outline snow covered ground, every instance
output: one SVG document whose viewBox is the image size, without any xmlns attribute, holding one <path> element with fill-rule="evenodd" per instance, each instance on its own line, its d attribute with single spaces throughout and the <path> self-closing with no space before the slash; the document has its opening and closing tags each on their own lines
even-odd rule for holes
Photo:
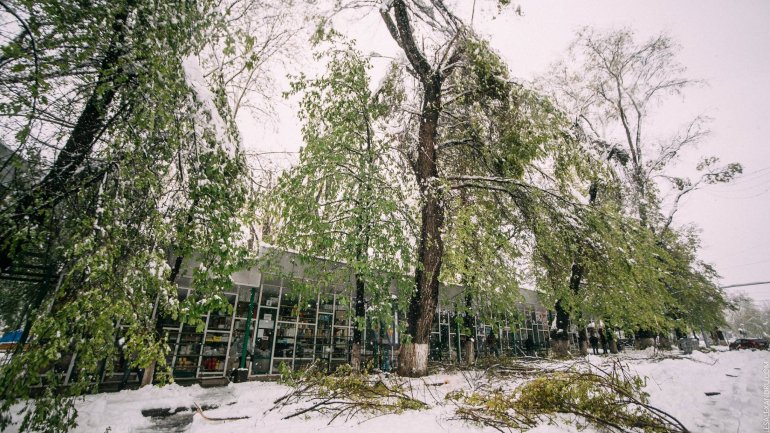
<svg viewBox="0 0 770 433">
<path fill-rule="evenodd" d="M 90 396 L 78 404 L 80 414 L 78 432 L 204 432 L 208 433 L 299 432 L 332 432 L 363 431 L 370 433 L 494 432 L 452 419 L 454 406 L 444 403 L 443 396 L 451 390 L 469 387 L 469 374 L 452 373 L 436 375 L 414 381 L 416 397 L 430 404 L 432 409 L 345 422 L 338 420 L 328 426 L 329 419 L 322 416 L 299 417 L 288 420 L 280 419 L 288 413 L 267 412 L 273 405 L 273 401 L 282 396 L 290 389 L 285 386 L 268 382 L 251 382 L 216 388 L 186 387 L 174 385 Z M 651 394 L 651 404 L 672 414 L 693 432 L 767 433 L 768 405 L 770 401 L 770 351 L 752 351 L 703 353 L 664 359 L 652 357 L 652 352 L 631 352 L 621 355 L 633 371 L 648 378 L 646 390 Z M 530 433 L 559 433 L 576 432 L 575 428 L 567 426 L 540 425 Z M 196 404 L 209 408 L 204 413 L 209 418 L 249 417 L 233 421 L 211 421 L 188 409 Z M 170 416 L 160 417 L 145 416 L 141 412 L 153 409 L 169 409 L 173 412 L 179 411 Z M 597 365 L 607 362 L 609 357 L 589 356 L 589 362 Z M 707 397 L 706 392 L 720 394 Z M 678 355 L 676 351 L 665 355 Z M 423 383 L 434 384 L 426 387 Z"/>
</svg>

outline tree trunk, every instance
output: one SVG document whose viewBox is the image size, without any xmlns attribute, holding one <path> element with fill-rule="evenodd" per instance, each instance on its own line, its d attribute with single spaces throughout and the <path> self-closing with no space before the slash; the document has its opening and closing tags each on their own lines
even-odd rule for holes
<svg viewBox="0 0 770 433">
<path fill-rule="evenodd" d="M 702 325 L 700 328 L 702 337 L 706 348 L 710 348 L 709 335 L 708 337 Z"/>
<path fill-rule="evenodd" d="M 361 330 L 360 325 L 365 319 L 365 301 L 364 297 L 365 293 L 365 284 L 362 278 L 356 274 L 355 316 L 353 335 L 353 343 L 351 353 L 351 366 L 355 372 L 360 371 L 361 365 L 361 349 L 363 342 L 363 331 Z"/>
<path fill-rule="evenodd" d="M 408 313 L 408 331 L 415 346 L 428 345 L 432 322 L 436 311 L 439 292 L 439 275 L 441 270 L 443 251 L 443 242 L 441 232 L 444 225 L 444 211 L 442 203 L 442 193 L 438 184 L 438 176 L 436 162 L 435 136 L 438 117 L 437 106 L 439 102 L 440 82 L 425 90 L 422 119 L 419 137 L 419 150 L 417 164 L 417 180 L 420 187 L 422 200 L 421 213 L 421 235 L 419 241 L 417 258 L 418 263 L 415 275 L 416 290 L 411 300 Z M 428 350 L 414 350 L 414 364 L 410 365 L 411 357 L 399 362 L 406 371 L 416 372 L 427 371 L 418 366 L 427 365 Z"/>
<path fill-rule="evenodd" d="M 579 293 L 581 281 L 583 276 L 583 268 L 579 261 L 579 256 L 578 259 L 572 264 L 569 284 L 572 292 L 576 294 Z M 581 327 L 579 331 L 579 346 L 581 355 L 584 356 L 588 355 L 588 337 L 585 328 Z M 591 196 L 591 200 L 595 200 L 595 189 Z M 565 310 L 563 315 L 567 316 L 567 321 L 569 320 L 567 312 Z M 557 317 L 557 328 L 558 326 L 558 315 Z M 561 325 L 566 326 L 568 330 L 568 325 Z"/>
<path fill-rule="evenodd" d="M 615 354 L 619 353 L 618 352 L 618 347 L 617 342 L 614 338 L 609 341 L 609 345 L 610 353 Z"/>
<path fill-rule="evenodd" d="M 475 354 L 475 339 L 476 335 L 475 322 L 475 315 L 471 314 L 473 310 L 473 297 L 471 293 L 467 292 L 465 296 L 465 304 L 466 310 L 463 322 L 465 328 L 469 334 L 464 344 L 466 356 L 465 363 L 470 366 L 474 364 L 476 359 Z"/>
<path fill-rule="evenodd" d="M 582 326 L 578 332 L 579 348 L 581 356 L 587 356 L 589 351 L 588 348 L 588 338 L 587 331 Z"/>
<path fill-rule="evenodd" d="M 569 349 L 570 347 L 569 322 L 569 315 L 565 309 L 561 306 L 561 301 L 557 301 L 555 305 L 556 319 L 556 329 L 551 331 L 551 349 L 554 356 L 558 358 L 566 357 L 570 355 Z"/>
<path fill-rule="evenodd" d="M 411 300 L 408 313 L 408 332 L 417 348 L 423 346 L 427 349 L 410 352 L 411 356 L 399 361 L 403 370 L 419 375 L 427 373 L 427 364 L 429 337 L 437 306 L 439 291 L 439 279 L 443 255 L 443 247 L 442 232 L 444 224 L 444 211 L 442 201 L 443 196 L 438 180 L 435 142 L 439 111 L 441 84 L 440 78 L 436 76 L 431 85 L 425 88 L 422 115 L 423 122 L 420 124 L 416 178 L 419 185 L 422 199 L 421 214 L 421 235 L 419 240 L 417 257 L 418 263 L 415 275 L 416 290 Z"/>
<path fill-rule="evenodd" d="M 127 34 L 126 21 L 131 10 L 135 5 L 135 1 L 130 1 L 115 15 L 112 25 L 114 37 L 102 60 L 94 87 L 68 138 L 53 164 L 52 168 L 43 178 L 38 186 L 20 197 L 15 207 L 17 221 L 42 223 L 49 210 L 53 209 L 65 196 L 65 191 L 73 188 L 73 179 L 82 171 L 95 143 L 107 122 L 106 116 L 122 82 L 119 71 L 121 58 L 124 54 L 125 39 Z M 14 255 L 21 250 L 21 246 L 10 241 L 20 227 L 14 224 L 10 227 L 4 228 L 0 235 L 0 270 L 5 271 L 13 265 Z"/>
<path fill-rule="evenodd" d="M 429 349 L 429 344 L 405 343 L 401 345 L 401 350 L 399 356 L 399 365 L 398 374 L 407 377 L 419 377 L 427 375 L 428 371 L 427 364 Z"/>
<path fill-rule="evenodd" d="M 361 372 L 361 344 L 354 342 L 351 347 L 351 362 L 350 362 L 352 370 L 356 372 Z"/>
<path fill-rule="evenodd" d="M 466 356 L 465 363 L 469 366 L 475 364 L 475 346 L 473 338 L 469 337 L 464 343 Z"/>
<path fill-rule="evenodd" d="M 441 99 L 443 78 L 441 68 L 434 71 L 415 40 L 409 16 L 409 9 L 403 0 L 393 0 L 392 5 L 395 16 L 395 26 L 386 11 L 382 13 L 387 27 L 396 42 L 402 49 L 422 85 L 423 93 L 417 148 L 417 160 L 414 168 L 416 180 L 420 190 L 421 204 L 421 230 L 417 251 L 417 265 L 415 273 L 415 291 L 412 297 L 407 315 L 408 333 L 413 339 L 402 348 L 399 371 L 408 376 L 422 375 L 427 373 L 427 363 L 430 331 L 436 310 L 439 291 L 439 275 L 441 270 L 443 251 L 442 233 L 444 222 L 443 195 L 438 175 L 436 138 L 439 115 L 441 111 Z"/>
<path fill-rule="evenodd" d="M 638 211 L 640 223 L 643 227 L 647 227 L 648 221 L 646 195 L 646 178 L 640 162 L 634 170 L 634 180 L 636 184 L 636 192 L 638 196 Z M 653 228 L 649 227 L 654 232 Z"/>
<path fill-rule="evenodd" d="M 569 312 L 565 310 L 560 299 L 555 303 L 556 319 L 556 332 L 551 334 L 553 353 L 557 356 L 567 356 L 569 353 L 569 345 L 570 337 L 569 333 L 570 323 L 570 317 Z M 569 283 L 570 289 L 572 293 L 577 295 L 580 291 L 580 287 L 584 271 L 581 261 L 583 250 L 581 246 L 572 265 Z M 579 347 L 581 355 L 586 356 L 588 353 L 588 339 L 584 328 L 579 333 Z M 595 205 L 598 193 L 598 184 L 593 181 L 589 188 L 589 206 Z M 557 342 L 562 339 L 566 340 L 566 344 Z"/>
</svg>

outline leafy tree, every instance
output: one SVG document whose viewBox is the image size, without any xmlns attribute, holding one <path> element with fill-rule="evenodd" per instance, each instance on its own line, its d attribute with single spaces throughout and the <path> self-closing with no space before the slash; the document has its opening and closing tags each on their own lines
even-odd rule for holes
<svg viewBox="0 0 770 433">
<path fill-rule="evenodd" d="M 300 114 L 304 122 L 302 131 L 305 144 L 301 151 L 299 164 L 279 178 L 274 205 L 279 216 L 273 235 L 277 246 L 299 251 L 309 273 L 316 275 L 316 281 L 335 280 L 349 281 L 352 273 L 355 287 L 354 304 L 356 322 L 353 338 L 353 368 L 360 368 L 360 353 L 366 313 L 374 320 L 392 320 L 390 289 L 393 284 L 409 293 L 406 277 L 411 263 L 412 245 L 404 219 L 404 196 L 397 183 L 393 151 L 382 133 L 388 115 L 401 97 L 391 75 L 376 91 L 369 90 L 369 64 L 350 42 L 339 42 L 335 32 L 321 29 L 316 37 L 325 49 L 316 54 L 316 60 L 327 60 L 326 71 L 322 76 L 313 79 L 303 76 L 292 85 L 292 92 L 303 94 Z M 344 267 L 335 266 L 338 262 L 346 263 Z M 370 304 L 367 312 L 365 296 Z"/>
<path fill-rule="evenodd" d="M 304 33 L 300 22 L 301 15 L 297 9 L 303 6 L 303 2 L 287 1 L 278 3 L 262 0 L 229 0 L 222 4 L 223 10 L 222 24 L 209 28 L 204 36 L 208 41 L 200 54 L 203 72 L 210 82 L 216 83 L 221 92 L 218 96 L 230 109 L 230 115 L 243 121 L 264 121 L 266 117 L 274 114 L 272 100 L 276 95 L 278 87 L 275 83 L 277 65 L 284 66 L 297 52 L 296 38 Z"/>
<path fill-rule="evenodd" d="M 439 294 L 439 281 L 467 286 L 466 302 L 476 308 L 490 306 L 490 310 L 511 308 L 510 300 L 517 295 L 520 282 L 510 271 L 519 261 L 530 262 L 536 260 L 546 267 L 532 266 L 536 281 L 557 281 L 556 273 L 564 267 L 563 252 L 568 249 L 580 217 L 576 212 L 584 207 L 572 192 L 591 169 L 581 156 L 581 143 L 573 138 L 562 114 L 537 93 L 510 81 L 506 64 L 439 1 L 429 13 L 403 1 L 395 1 L 381 12 L 387 27 L 406 57 L 407 67 L 415 79 L 415 98 L 408 100 L 402 123 L 406 126 L 397 140 L 413 171 L 419 188 L 418 199 L 421 207 L 414 294 L 410 302 L 407 333 L 413 340 L 402 345 L 401 374 L 420 375 L 426 371 L 428 337 Z M 417 43 L 417 34 L 424 39 Z"/>
<path fill-rule="evenodd" d="M 715 284 L 713 269 L 696 260 L 690 235 L 673 233 L 671 225 L 682 198 L 704 185 L 730 181 L 743 171 L 741 165 L 736 163 L 721 165 L 716 157 L 705 157 L 696 167 L 700 174 L 696 180 L 669 175 L 670 166 L 684 151 L 700 142 L 709 133 L 705 127 L 706 119 L 699 116 L 691 121 L 679 132 L 667 139 L 660 139 L 647 132 L 654 130 L 652 112 L 668 96 L 680 94 L 695 82 L 683 77 L 684 69 L 676 60 L 677 47 L 669 37 L 660 35 L 638 44 L 631 31 L 623 30 L 602 35 L 585 28 L 578 35 L 570 50 L 570 62 L 564 61 L 555 65 L 547 82 L 560 105 L 573 117 L 581 135 L 592 144 L 595 150 L 607 156 L 607 161 L 618 174 L 612 177 L 621 190 L 611 194 L 618 203 L 622 203 L 627 214 L 638 219 L 640 224 L 652 233 L 656 241 L 647 254 L 657 257 L 658 263 L 648 263 L 649 268 L 659 273 L 658 281 L 644 280 L 645 289 L 662 284 L 669 293 L 664 296 L 660 290 L 651 290 L 666 300 L 666 311 L 677 316 L 685 314 L 686 307 L 710 305 L 708 317 L 716 319 L 724 302 Z M 668 211 L 664 211 L 656 178 L 670 180 L 674 191 Z M 577 293 L 583 274 L 578 253 L 571 279 Z M 688 286 L 697 285 L 699 290 L 678 289 L 672 285 L 671 275 L 688 276 L 677 280 L 676 284 Z M 692 295 L 700 292 L 702 304 L 693 299 L 684 300 L 680 295 L 686 292 Z M 570 315 L 563 313 L 558 321 L 559 329 L 565 329 Z M 647 329 L 661 329 L 665 324 L 656 320 L 656 326 Z M 642 266 L 637 257 L 635 266 Z M 561 304 L 557 302 L 557 311 L 561 310 Z M 598 195 L 607 194 L 600 189 Z"/>
<path fill-rule="evenodd" d="M 672 39 L 663 34 L 637 44 L 632 31 L 621 30 L 601 35 L 587 28 L 579 32 L 570 49 L 571 63 L 561 62 L 554 66 L 549 81 L 556 97 L 595 146 L 622 152 L 623 156 L 616 165 L 626 180 L 626 203 L 643 224 L 659 233 L 669 228 L 673 216 L 682 197 L 704 185 L 730 181 L 743 170 L 739 163 L 720 165 L 717 157 L 704 158 L 696 167 L 701 174 L 696 180 L 671 176 L 668 172 L 671 166 L 684 151 L 700 143 L 709 133 L 706 127 L 707 119 L 702 116 L 695 117 L 668 139 L 654 136 L 653 112 L 668 96 L 679 95 L 697 82 L 683 77 L 685 69 L 676 59 L 678 48 Z M 677 192 L 669 212 L 662 216 L 658 189 L 655 181 L 658 177 L 669 180 Z"/>
<path fill-rule="evenodd" d="M 736 337 L 737 336 L 770 338 L 770 308 L 766 305 L 757 304 L 756 302 L 744 293 L 737 293 L 729 297 L 729 305 L 726 312 L 727 320 L 727 325 Z"/>
<path fill-rule="evenodd" d="M 3 272 L 16 276 L 38 260 L 45 270 L 37 281 L 1 285 L 2 296 L 19 296 L 25 301 L 3 312 L 5 320 L 14 320 L 24 327 L 23 343 L 0 371 L 0 428 L 11 424 L 11 406 L 29 397 L 32 388 L 41 387 L 42 395 L 21 410 L 21 431 L 65 431 L 76 424 L 73 397 L 94 390 L 118 354 L 116 323 L 122 326 L 121 336 L 127 340 L 124 356 L 135 366 L 164 365 L 168 347 L 157 329 L 157 314 L 172 315 L 195 325 L 207 310 L 229 308 L 220 290 L 231 285 L 230 275 L 248 259 L 241 232 L 252 198 L 245 177 L 245 161 L 236 144 L 237 138 L 226 104 L 219 104 L 200 70 L 196 54 L 205 48 L 207 31 L 225 24 L 227 18 L 214 2 L 162 3 L 138 0 L 91 2 L 2 1 L 3 19 L 18 25 L 3 27 L 0 66 L 0 123 L 5 143 L 26 167 L 0 199 L 0 262 Z M 181 271 L 184 257 L 193 257 L 200 265 L 191 276 L 196 295 L 180 304 L 174 282 Z M 68 387 L 60 387 L 65 379 L 58 363 L 68 352 L 77 359 Z"/>
<path fill-rule="evenodd" d="M 604 237 L 590 237 L 586 219 L 595 213 L 575 196 L 575 190 L 585 191 L 586 181 L 598 165 L 586 159 L 583 143 L 575 137 L 561 112 L 538 93 L 511 81 L 505 63 L 441 2 L 434 2 L 432 8 L 404 1 L 392 1 L 380 10 L 385 24 L 406 58 L 406 68 L 414 78 L 414 99 L 408 99 L 402 119 L 403 131 L 396 135 L 400 150 L 412 168 L 418 188 L 417 200 L 421 206 L 414 293 L 409 305 L 407 334 L 412 338 L 403 345 L 400 369 L 402 374 L 421 375 L 426 371 L 428 337 L 439 294 L 439 281 L 466 286 L 466 305 L 476 309 L 489 307 L 489 314 L 510 309 L 524 276 L 504 272 L 523 264 L 530 264 L 529 274 L 540 289 L 551 291 L 563 290 L 577 246 L 598 239 L 595 249 L 600 249 Z M 598 267 L 606 260 L 597 253 L 594 263 Z M 600 267 L 608 275 L 612 268 Z"/>
</svg>

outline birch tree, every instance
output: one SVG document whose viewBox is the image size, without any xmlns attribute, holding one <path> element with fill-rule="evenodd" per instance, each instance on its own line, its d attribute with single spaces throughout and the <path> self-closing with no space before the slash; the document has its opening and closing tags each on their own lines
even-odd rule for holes
<svg viewBox="0 0 770 433">
<path fill-rule="evenodd" d="M 695 180 L 670 175 L 671 167 L 686 151 L 695 147 L 709 134 L 706 116 L 696 116 L 668 138 L 655 133 L 654 110 L 670 97 L 680 95 L 699 82 L 684 77 L 685 69 L 676 59 L 678 48 L 672 39 L 665 35 L 658 35 L 640 43 L 636 41 L 632 31 L 623 30 L 602 34 L 584 28 L 577 36 L 569 52 L 571 63 L 563 62 L 554 66 L 549 83 L 554 87 L 556 96 L 595 145 L 620 149 L 626 154 L 623 163 L 615 165 L 626 180 L 626 200 L 642 223 L 659 233 L 668 228 L 683 196 L 704 185 L 729 181 L 742 172 L 741 164 L 733 163 L 720 165 L 717 157 L 703 158 L 696 168 L 701 173 Z M 677 192 L 668 212 L 662 211 L 656 179 L 669 180 Z"/>
<path fill-rule="evenodd" d="M 693 179 L 672 174 L 672 165 L 688 150 L 694 147 L 708 135 L 707 118 L 698 115 L 669 137 L 655 135 L 654 112 L 667 98 L 680 95 L 688 88 L 699 83 L 684 76 L 685 69 L 676 59 L 678 48 L 670 36 L 658 35 L 638 44 L 632 31 L 624 30 L 601 34 L 589 29 L 582 29 L 570 48 L 568 59 L 555 65 L 546 81 L 557 101 L 574 119 L 575 125 L 597 152 L 607 155 L 607 161 L 616 173 L 614 182 L 622 188 L 614 198 L 624 206 L 624 212 L 636 218 L 657 240 L 660 256 L 669 258 L 653 266 L 663 275 L 690 274 L 690 281 L 700 281 L 704 304 L 711 304 L 710 299 L 718 300 L 710 312 L 710 317 L 718 316 L 724 302 L 714 282 L 714 276 L 706 265 L 697 260 L 690 235 L 674 233 L 672 223 L 682 198 L 706 185 L 731 181 L 743 171 L 739 163 L 720 164 L 717 157 L 703 157 L 695 168 L 699 174 Z M 668 285 L 669 301 L 667 311 L 677 310 L 682 314 L 681 306 L 690 302 L 676 295 L 683 293 Z M 577 292 L 583 276 L 580 258 L 576 257 L 572 278 Z M 559 330 L 567 324 L 568 317 L 557 304 Z M 671 186 L 671 199 L 664 203 L 660 186 Z"/>
</svg>

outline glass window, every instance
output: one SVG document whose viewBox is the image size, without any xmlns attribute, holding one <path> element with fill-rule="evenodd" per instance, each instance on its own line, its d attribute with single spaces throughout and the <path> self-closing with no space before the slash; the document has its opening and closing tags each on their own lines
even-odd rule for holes
<svg viewBox="0 0 770 433">
<path fill-rule="evenodd" d="M 198 367 L 201 351 L 203 334 L 195 331 L 195 327 L 184 325 L 179 336 L 179 343 L 177 347 L 177 353 L 173 369 L 173 376 L 180 378 L 189 378 L 197 376 Z"/>
<path fill-rule="evenodd" d="M 294 349 L 297 333 L 297 327 L 296 323 L 278 322 L 276 330 L 276 338 L 274 354 L 274 359 L 282 358 L 291 368 L 291 360 L 294 356 Z"/>
<path fill-rule="evenodd" d="M 349 318 L 349 312 L 347 303 L 342 303 L 339 301 L 347 299 L 337 295 L 336 300 L 333 320 L 332 341 L 332 361 L 338 361 L 347 362 L 351 343 L 352 335 Z M 333 362 L 332 365 L 339 364 Z"/>
<path fill-rule="evenodd" d="M 251 289 L 247 290 L 241 290 L 235 310 L 235 314 L 236 318 L 244 318 L 248 316 L 248 312 L 251 298 Z M 257 308 L 259 304 L 259 289 L 255 289 L 254 305 L 252 308 L 252 318 L 255 318 L 257 314 Z"/>
<path fill-rule="evenodd" d="M 224 373 L 226 367 L 225 362 L 228 354 L 229 334 L 207 332 L 205 338 L 202 352 L 201 373 Z M 238 345 L 242 345 L 243 339 L 241 334 Z"/>
<path fill-rule="evenodd" d="M 278 307 L 280 290 L 280 286 L 273 285 L 267 284 L 263 284 L 262 287 L 260 302 L 261 306 L 277 308 Z"/>
<path fill-rule="evenodd" d="M 330 295 L 321 295 L 319 299 L 319 307 L 315 345 L 315 358 L 322 362 L 321 368 L 328 368 L 328 362 L 331 356 L 332 348 L 332 323 L 334 307 L 334 297 Z"/>
<path fill-rule="evenodd" d="M 332 314 L 334 311 L 334 295 L 321 295 L 319 298 L 319 313 L 327 313 Z"/>
<path fill-rule="evenodd" d="M 233 315 L 222 312 L 217 311 L 210 313 L 207 328 L 207 332 L 214 332 L 229 333 L 232 323 Z M 236 295 L 232 293 L 226 293 L 225 296 L 228 302 L 233 307 L 236 299 Z"/>
<path fill-rule="evenodd" d="M 349 314 L 348 306 L 340 302 L 341 297 L 337 297 L 337 301 L 335 306 L 334 319 L 334 326 L 343 327 L 349 326 Z"/>
<path fill-rule="evenodd" d="M 315 323 L 316 321 L 317 306 L 318 306 L 316 297 L 313 297 L 306 300 L 304 298 L 300 299 L 299 309 L 298 313 L 299 317 L 299 322 L 306 323 Z"/>
<path fill-rule="evenodd" d="M 294 354 L 295 359 L 312 359 L 314 355 L 315 325 L 313 324 L 299 324 L 297 329 L 296 340 L 296 344 Z"/>
<path fill-rule="evenodd" d="M 274 339 L 276 322 L 275 314 L 277 310 L 274 308 L 260 308 L 256 327 L 254 348 L 252 370 L 252 374 L 265 374 L 270 373 L 270 362 Z"/>
<path fill-rule="evenodd" d="M 296 322 L 298 315 L 299 308 L 298 303 L 299 300 L 297 296 L 284 290 L 281 296 L 281 300 L 279 310 L 278 321 Z"/>
<path fill-rule="evenodd" d="M 281 279 L 280 275 L 270 274 L 263 274 L 262 277 L 262 285 L 267 285 L 280 287 L 281 285 Z"/>
</svg>

